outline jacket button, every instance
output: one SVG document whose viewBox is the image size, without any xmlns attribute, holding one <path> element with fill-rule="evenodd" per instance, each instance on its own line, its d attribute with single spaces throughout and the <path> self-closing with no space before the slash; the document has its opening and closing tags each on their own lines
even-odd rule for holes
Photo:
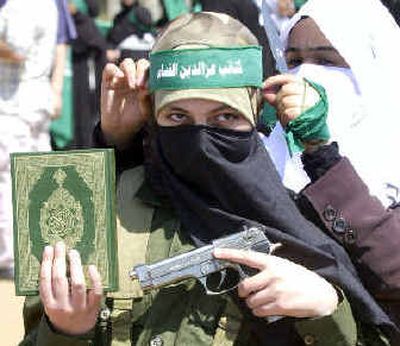
<svg viewBox="0 0 400 346">
<path fill-rule="evenodd" d="M 160 337 L 162 336 L 156 335 L 158 336 L 154 336 L 150 341 L 150 346 L 163 346 L 164 343 L 162 338 Z"/>
<path fill-rule="evenodd" d="M 110 318 L 111 312 L 108 308 L 102 308 L 100 312 L 99 317 L 101 321 L 106 321 Z"/>
<path fill-rule="evenodd" d="M 323 213 L 323 215 L 326 221 L 330 222 L 332 221 L 336 218 L 337 212 L 331 205 L 327 205 L 324 210 Z"/>
<path fill-rule="evenodd" d="M 354 230 L 350 229 L 348 229 L 345 234 L 344 239 L 346 243 L 350 244 L 354 244 L 356 241 L 356 232 Z"/>
<path fill-rule="evenodd" d="M 344 218 L 340 217 L 337 217 L 333 222 L 332 226 L 332 230 L 336 233 L 341 234 L 341 235 L 345 233 L 347 226 L 347 224 Z"/>
<path fill-rule="evenodd" d="M 305 345 L 315 345 L 316 341 L 316 340 L 315 336 L 311 335 L 305 335 L 304 337 L 304 341 Z"/>
</svg>

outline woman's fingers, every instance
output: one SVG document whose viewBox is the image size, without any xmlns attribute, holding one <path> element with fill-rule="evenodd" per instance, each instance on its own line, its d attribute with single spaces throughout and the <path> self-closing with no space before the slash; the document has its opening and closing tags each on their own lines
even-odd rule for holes
<svg viewBox="0 0 400 346">
<path fill-rule="evenodd" d="M 136 68 L 136 73 L 137 71 L 136 78 L 136 86 L 141 89 L 146 88 L 149 76 L 149 73 L 150 63 L 148 60 L 144 59 L 140 59 L 137 63 Z"/>
<path fill-rule="evenodd" d="M 124 76 L 122 70 L 112 63 L 107 63 L 103 70 L 102 77 L 102 85 L 108 88 L 111 88 L 113 83 L 116 79 L 122 79 Z"/>
<path fill-rule="evenodd" d="M 233 262 L 245 265 L 252 268 L 261 269 L 265 268 L 267 264 L 268 260 L 267 259 L 267 255 L 259 252 L 224 248 L 218 248 L 214 250 L 214 256 L 219 259 L 224 259 Z"/>
<path fill-rule="evenodd" d="M 91 288 L 88 293 L 88 308 L 91 309 L 96 309 L 98 308 L 102 298 L 103 292 L 102 286 L 101 277 L 95 265 L 90 265 L 88 268 L 89 275 L 91 282 Z"/>
<path fill-rule="evenodd" d="M 286 95 L 295 94 L 301 94 L 302 92 L 301 83 L 302 85 L 302 80 L 292 75 L 278 75 L 270 77 L 264 82 L 262 93 L 266 101 L 275 107 L 279 102 L 280 98 Z"/>
<path fill-rule="evenodd" d="M 132 76 L 127 73 L 119 67 L 112 63 L 108 63 L 103 70 L 102 81 L 102 92 L 109 90 L 125 90 L 130 91 L 132 90 L 129 83 L 127 76 Z M 125 62 L 124 68 L 129 71 L 131 67 L 127 67 Z"/>
<path fill-rule="evenodd" d="M 241 298 L 245 298 L 250 296 L 255 292 L 257 292 L 264 289 L 270 284 L 271 280 L 271 278 L 267 270 L 264 269 L 257 274 L 253 276 L 251 276 L 241 281 L 238 287 L 238 293 Z"/>
<path fill-rule="evenodd" d="M 52 270 L 52 283 L 54 295 L 57 301 L 62 305 L 67 305 L 69 298 L 69 285 L 68 280 L 66 274 L 66 254 L 65 245 L 62 241 L 55 244 L 54 252 L 54 256 Z"/>
<path fill-rule="evenodd" d="M 318 92 L 312 87 L 308 83 L 305 79 L 292 75 L 287 74 L 285 75 L 279 75 L 270 77 L 265 81 L 263 91 L 264 98 L 272 105 L 276 108 L 278 117 L 281 123 L 284 127 L 292 120 L 296 118 L 301 114 L 316 104 L 320 98 Z"/>
<path fill-rule="evenodd" d="M 271 289 L 265 288 L 263 289 L 255 292 L 247 297 L 246 302 L 247 306 L 252 310 L 257 309 L 267 304 L 270 304 L 275 301 L 275 296 Z"/>
<path fill-rule="evenodd" d="M 71 301 L 72 305 L 78 308 L 84 309 L 86 305 L 86 289 L 85 278 L 83 272 L 83 270 L 79 253 L 75 250 L 70 250 L 69 253 L 70 275 L 70 281 Z"/>
<path fill-rule="evenodd" d="M 279 101 L 279 110 L 283 110 L 288 108 L 292 108 L 296 107 L 301 108 L 302 104 L 302 99 L 301 95 L 285 95 L 281 97 L 278 97 Z"/>
<path fill-rule="evenodd" d="M 270 301 L 272 302 L 257 307 L 257 308 L 252 309 L 253 316 L 254 315 L 258 317 L 275 316 L 286 315 L 288 311 L 283 311 L 275 301 Z"/>
<path fill-rule="evenodd" d="M 282 74 L 278 75 L 272 76 L 265 80 L 263 88 L 266 89 L 278 87 L 280 87 L 286 84 L 294 82 L 299 82 L 300 78 L 290 74 Z"/>
<path fill-rule="evenodd" d="M 128 83 L 128 85 L 131 90 L 135 90 L 136 88 L 137 71 L 135 62 L 131 59 L 129 58 L 125 58 L 119 66 L 125 77 Z"/>
<path fill-rule="evenodd" d="M 49 246 L 44 249 L 40 275 L 40 294 L 47 316 L 55 328 L 61 332 L 72 335 L 85 334 L 94 327 L 102 298 L 102 287 L 100 274 L 94 266 L 89 266 L 89 274 L 92 284 L 92 288 L 87 291 L 80 256 L 76 250 L 70 250 L 68 254 L 69 266 L 70 282 L 68 282 L 66 270 L 67 271 L 65 244 L 61 242 L 54 247 Z"/>
<path fill-rule="evenodd" d="M 52 283 L 52 269 L 54 253 L 54 248 L 51 246 L 46 246 L 43 251 L 42 260 L 40 271 L 39 289 L 41 298 L 44 306 L 50 306 L 54 305 L 54 299 Z"/>
</svg>

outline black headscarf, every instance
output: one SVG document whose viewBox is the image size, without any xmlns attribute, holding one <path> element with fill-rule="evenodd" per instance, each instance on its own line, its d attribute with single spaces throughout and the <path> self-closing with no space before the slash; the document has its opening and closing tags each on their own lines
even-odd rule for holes
<svg viewBox="0 0 400 346">
<path fill-rule="evenodd" d="M 350 260 L 343 248 L 302 216 L 281 182 L 277 172 L 256 131 L 245 132 L 201 126 L 181 126 L 177 127 L 158 127 L 155 134 L 156 172 L 161 174 L 162 185 L 177 211 L 185 231 L 198 247 L 222 236 L 244 230 L 242 226 L 266 226 L 266 234 L 270 241 L 282 243 L 282 248 L 277 254 L 316 272 L 333 284 L 343 289 L 358 318 L 365 323 L 381 326 L 390 332 L 394 327 L 390 320 L 362 285 Z"/>
</svg>

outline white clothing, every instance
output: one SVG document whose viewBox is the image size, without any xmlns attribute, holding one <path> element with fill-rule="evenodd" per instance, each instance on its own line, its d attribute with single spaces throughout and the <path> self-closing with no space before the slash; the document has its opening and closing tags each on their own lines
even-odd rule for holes
<svg viewBox="0 0 400 346">
<path fill-rule="evenodd" d="M 146 51 L 150 51 L 154 45 L 155 41 L 155 40 L 154 36 L 150 33 L 145 33 L 142 38 L 140 38 L 135 34 L 133 34 L 127 37 L 122 41 L 118 44 L 118 49 L 122 50 L 123 49 L 129 50 Z"/>
<path fill-rule="evenodd" d="M 355 85 L 359 89 L 360 97 L 364 110 L 355 116 L 356 120 L 352 119 L 340 119 L 340 114 L 330 114 L 328 122 L 332 134 L 331 140 L 337 140 L 342 154 L 348 157 L 361 177 L 369 188 L 371 193 L 379 198 L 383 205 L 387 206 L 398 200 L 400 193 L 400 169 L 396 155 L 391 152 L 398 147 L 397 133 L 400 126 L 400 112 L 398 107 L 400 72 L 398 65 L 400 58 L 400 30 L 393 18 L 379 0 L 309 0 L 291 20 L 282 33 L 282 38 L 286 46 L 289 33 L 295 24 L 304 16 L 309 16 L 314 20 L 326 37 L 350 66 Z M 297 190 L 305 185 L 306 181 L 299 183 L 299 179 L 285 176 L 283 181 L 287 187 Z M 354 99 L 346 105 L 346 98 L 343 107 L 353 108 Z"/>
<path fill-rule="evenodd" d="M 6 4 L 0 8 L 0 40 L 15 52 L 23 57 L 24 61 L 19 64 L 11 63 L 0 59 L 0 269 L 12 268 L 13 262 L 11 188 L 11 184 L 9 154 L 13 152 L 34 151 L 50 151 L 49 123 L 51 110 L 53 105 L 50 78 L 56 42 L 57 24 L 57 8 L 54 0 L 7 0 Z"/>
<path fill-rule="evenodd" d="M 278 8 L 278 0 L 265 0 L 271 11 L 271 18 L 278 32 L 281 32 L 281 30 L 285 25 L 286 27 L 288 20 L 289 22 L 289 17 L 280 15 Z M 265 1 L 263 0 L 254 0 L 254 1 L 260 10 L 259 22 L 261 26 L 264 26 L 264 22 L 261 11 L 262 5 L 262 1 Z"/>
<path fill-rule="evenodd" d="M 49 79 L 53 62 L 57 25 L 57 10 L 54 0 L 37 0 L 33 1 L 19 0 L 8 0 L 0 10 L 0 40 L 7 44 L 11 49 L 26 59 L 22 64 L 14 64 L 0 60 L 0 114 L 4 113 L 17 115 L 31 109 L 44 111 L 50 113 L 52 105 L 52 94 Z"/>
</svg>

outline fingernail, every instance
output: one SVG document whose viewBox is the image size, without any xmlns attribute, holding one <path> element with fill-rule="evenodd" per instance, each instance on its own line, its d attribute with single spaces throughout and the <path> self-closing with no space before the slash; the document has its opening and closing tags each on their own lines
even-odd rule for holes
<svg viewBox="0 0 400 346">
<path fill-rule="evenodd" d="M 214 256 L 218 256 L 221 255 L 221 250 L 217 248 L 216 249 L 215 248 L 213 252 Z"/>
<path fill-rule="evenodd" d="M 70 249 L 69 252 L 69 254 L 74 256 L 79 255 L 79 252 L 75 249 Z"/>
<path fill-rule="evenodd" d="M 97 274 L 98 272 L 97 267 L 94 265 L 92 264 L 87 266 L 89 274 L 90 273 Z"/>
<path fill-rule="evenodd" d="M 46 245 L 43 250 L 42 258 L 43 256 L 43 258 L 48 257 L 50 257 L 53 252 L 53 247 L 49 245 Z"/>
</svg>

